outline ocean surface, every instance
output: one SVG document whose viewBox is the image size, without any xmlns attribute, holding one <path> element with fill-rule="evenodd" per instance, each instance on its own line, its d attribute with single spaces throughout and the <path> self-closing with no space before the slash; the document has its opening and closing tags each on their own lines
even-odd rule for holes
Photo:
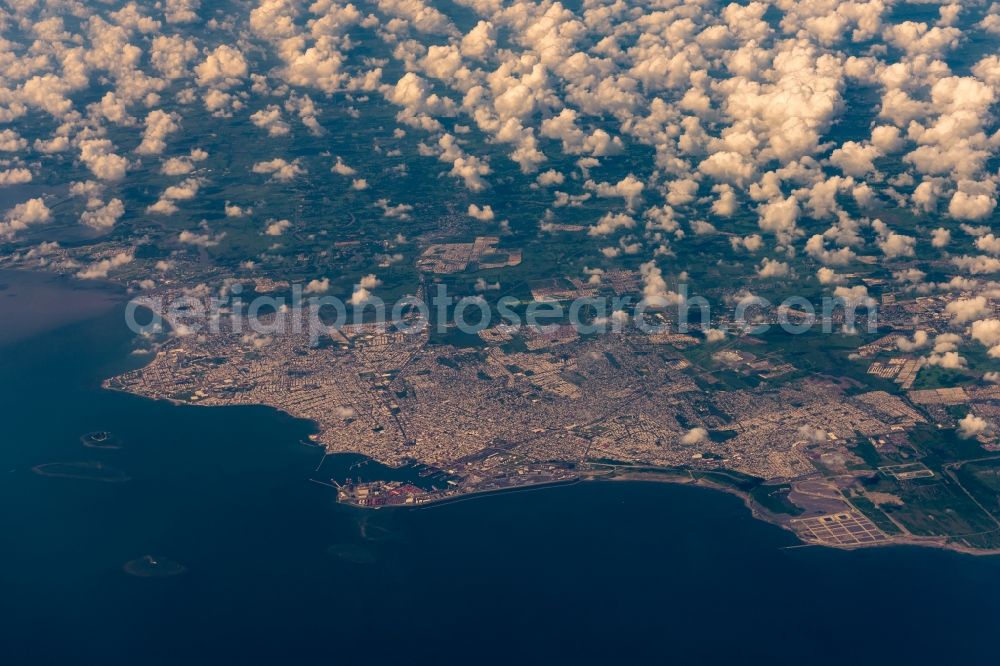
<svg viewBox="0 0 1000 666">
<path fill-rule="evenodd" d="M 311 426 L 267 408 L 209 408 L 178 406 L 100 389 L 101 379 L 142 362 L 118 309 L 77 310 L 73 324 L 41 312 L 38 326 L 19 323 L 31 335 L 0 346 L 0 660 L 6 664 L 313 663 L 533 663 L 545 661 L 688 663 L 994 663 L 1000 614 L 1000 560 L 911 547 L 848 552 L 796 546 L 794 536 L 753 519 L 738 498 L 710 490 L 651 483 L 594 483 L 481 498 L 431 508 L 365 511 L 339 506 L 331 489 L 308 481 L 322 454 L 304 443 Z M 84 445 L 83 434 L 111 431 L 104 448 Z M 40 312 L 11 296 L 5 312 Z M 65 287 L 61 298 L 91 298 Z M 50 307 L 61 300 L 45 291 Z"/>
</svg>

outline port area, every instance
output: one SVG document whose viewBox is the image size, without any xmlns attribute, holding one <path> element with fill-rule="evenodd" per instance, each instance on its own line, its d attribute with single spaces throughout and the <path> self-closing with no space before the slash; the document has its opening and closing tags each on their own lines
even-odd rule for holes
<svg viewBox="0 0 1000 666">
<path fill-rule="evenodd" d="M 331 479 L 330 484 L 337 488 L 337 495 L 339 503 L 366 508 L 376 508 L 388 506 L 415 506 L 435 504 L 469 498 L 482 495 L 573 483 L 581 479 L 579 472 L 568 467 L 552 464 L 520 468 L 509 473 L 486 478 L 449 479 L 443 487 L 423 488 L 409 482 L 377 480 L 364 482 L 351 482 L 339 483 Z"/>
</svg>

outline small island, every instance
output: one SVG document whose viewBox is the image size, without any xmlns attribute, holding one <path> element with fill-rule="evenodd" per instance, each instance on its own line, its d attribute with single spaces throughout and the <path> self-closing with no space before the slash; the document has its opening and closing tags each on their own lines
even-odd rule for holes
<svg viewBox="0 0 1000 666">
<path fill-rule="evenodd" d="M 82 435 L 81 441 L 84 446 L 90 448 L 116 450 L 121 448 L 121 442 L 114 434 L 108 431 L 96 431 Z"/>
<path fill-rule="evenodd" d="M 139 558 L 126 562 L 123 566 L 123 570 L 130 575 L 142 578 L 161 578 L 175 576 L 185 573 L 188 569 L 179 563 L 164 557 L 147 554 Z"/>
</svg>

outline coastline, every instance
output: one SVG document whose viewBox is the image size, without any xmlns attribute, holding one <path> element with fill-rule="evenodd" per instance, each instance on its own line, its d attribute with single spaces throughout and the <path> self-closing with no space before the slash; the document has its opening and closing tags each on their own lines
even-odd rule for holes
<svg viewBox="0 0 1000 666">
<path fill-rule="evenodd" d="M 739 497 L 750 512 L 753 519 L 780 527 L 795 536 L 800 542 L 798 546 L 815 546 L 847 551 L 898 546 L 914 546 L 944 550 L 975 556 L 1000 555 L 1000 549 L 977 549 L 946 541 L 949 537 L 919 537 L 911 535 L 887 535 L 886 540 L 873 543 L 850 545 L 824 543 L 805 539 L 790 526 L 790 519 L 784 519 L 756 503 L 749 493 L 704 477 L 697 478 L 688 470 L 677 468 L 655 468 L 647 466 L 635 471 L 620 472 L 613 470 L 603 473 L 593 470 L 570 479 L 562 479 L 511 487 L 468 492 L 418 503 L 370 506 L 337 500 L 340 504 L 366 510 L 386 508 L 393 509 L 424 509 L 497 495 L 540 490 L 586 482 L 649 482 L 696 486 L 726 493 Z M 221 406 L 186 402 L 168 398 L 155 398 L 176 406 L 213 407 Z M 101 381 L 101 389 L 139 396 L 148 399 L 155 399 L 108 385 L 111 377 Z M 300 418 L 294 415 L 262 402 L 253 406 L 265 407 L 292 418 Z M 339 453 L 358 453 L 351 451 L 326 451 L 327 455 L 335 455 Z M 845 497 L 844 502 L 857 512 Z M 315 422 L 309 419 L 302 419 L 316 426 Z M 712 471 L 724 473 L 725 469 Z"/>
<path fill-rule="evenodd" d="M 740 475 L 724 468 L 700 471 L 683 468 L 659 468 L 648 465 L 617 465 L 612 463 L 588 462 L 577 464 L 573 476 L 500 488 L 491 488 L 414 501 L 370 505 L 337 498 L 337 503 L 361 509 L 396 508 L 427 508 L 495 495 L 540 490 L 587 481 L 642 482 L 670 483 L 681 485 L 693 485 L 734 495 L 740 498 L 753 519 L 780 527 L 794 535 L 801 546 L 819 546 L 842 550 L 857 550 L 876 547 L 899 546 L 915 546 L 945 550 L 976 556 L 1000 555 L 1000 549 L 978 549 L 949 541 L 950 536 L 915 536 L 909 533 L 891 534 L 878 530 L 879 540 L 860 543 L 833 543 L 806 538 L 791 525 L 799 517 L 772 512 L 753 499 L 750 492 L 726 483 L 716 482 L 707 475 L 726 476 L 735 483 L 753 483 L 753 488 L 769 484 L 764 480 Z M 162 400 L 174 406 L 209 407 L 259 406 L 268 408 L 280 414 L 309 423 L 315 430 L 320 426 L 315 420 L 299 416 L 269 404 L 257 402 L 237 405 L 213 404 L 185 401 L 163 396 L 150 396 L 112 385 L 114 377 L 108 377 L 99 382 L 102 389 L 136 396 L 151 400 Z M 846 512 L 868 519 L 847 497 L 840 497 Z M 369 458 L 361 451 L 330 451 L 324 449 L 327 455 L 346 454 L 358 454 Z M 801 518 L 817 518 L 825 514 L 814 512 Z"/>
<path fill-rule="evenodd" d="M 945 550 L 971 555 L 982 556 L 1000 555 L 1000 549 L 974 549 L 945 541 L 947 537 L 890 536 L 888 540 L 869 544 L 849 545 L 839 545 L 810 541 L 802 538 L 790 525 L 756 503 L 749 494 L 732 487 L 713 482 L 707 479 L 690 477 L 686 480 L 682 478 L 669 478 L 666 474 L 662 475 L 655 473 L 638 473 L 633 475 L 628 474 L 619 476 L 591 479 L 597 481 L 647 481 L 661 483 L 671 483 L 683 485 L 692 485 L 723 492 L 739 497 L 750 511 L 753 519 L 780 527 L 794 535 L 802 546 L 816 546 L 849 551 L 898 546 L 915 546 Z"/>
<path fill-rule="evenodd" d="M 795 536 L 799 543 L 791 547 L 814 546 L 846 551 L 905 546 L 912 546 L 950 551 L 968 555 L 981 556 L 1000 555 L 1000 549 L 975 549 L 946 541 L 948 537 L 918 537 L 911 535 L 888 535 L 886 540 L 872 543 L 849 545 L 826 543 L 805 539 L 791 527 L 789 520 L 785 520 L 757 504 L 749 494 L 732 487 L 703 478 L 696 478 L 687 470 L 664 468 L 660 471 L 645 471 L 599 474 L 582 474 L 575 478 L 531 484 L 516 487 L 469 492 L 416 504 L 390 504 L 374 506 L 339 501 L 345 505 L 364 510 L 383 509 L 424 509 L 438 507 L 463 501 L 519 492 L 538 491 L 583 483 L 604 482 L 626 483 L 647 482 L 694 486 L 729 494 L 740 498 L 746 508 L 750 511 L 752 519 L 779 527 Z"/>
</svg>

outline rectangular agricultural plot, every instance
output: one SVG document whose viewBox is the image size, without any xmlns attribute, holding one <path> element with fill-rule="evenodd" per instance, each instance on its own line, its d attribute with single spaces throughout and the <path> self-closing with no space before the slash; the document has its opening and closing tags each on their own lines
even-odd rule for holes
<svg viewBox="0 0 1000 666">
<path fill-rule="evenodd" d="M 995 517 L 1000 517 L 1000 460 L 995 459 L 972 462 L 959 466 L 956 470 L 957 479 L 966 490 L 988 511 Z"/>
<path fill-rule="evenodd" d="M 901 489 L 900 496 L 904 503 L 900 506 L 884 505 L 883 510 L 915 536 L 943 536 L 958 538 L 989 532 L 997 532 L 1000 528 L 996 519 L 984 511 L 962 487 L 945 477 L 938 475 L 935 482 L 908 485 Z"/>
<path fill-rule="evenodd" d="M 934 477 L 934 472 L 921 463 L 905 463 L 907 464 L 892 465 L 879 467 L 879 471 L 888 476 L 901 481 Z"/>
<path fill-rule="evenodd" d="M 888 541 L 889 537 L 884 533 L 869 519 L 861 513 L 852 510 L 827 515 L 791 520 L 790 524 L 797 534 L 805 541 L 833 546 L 846 546 L 867 545 Z"/>
</svg>

